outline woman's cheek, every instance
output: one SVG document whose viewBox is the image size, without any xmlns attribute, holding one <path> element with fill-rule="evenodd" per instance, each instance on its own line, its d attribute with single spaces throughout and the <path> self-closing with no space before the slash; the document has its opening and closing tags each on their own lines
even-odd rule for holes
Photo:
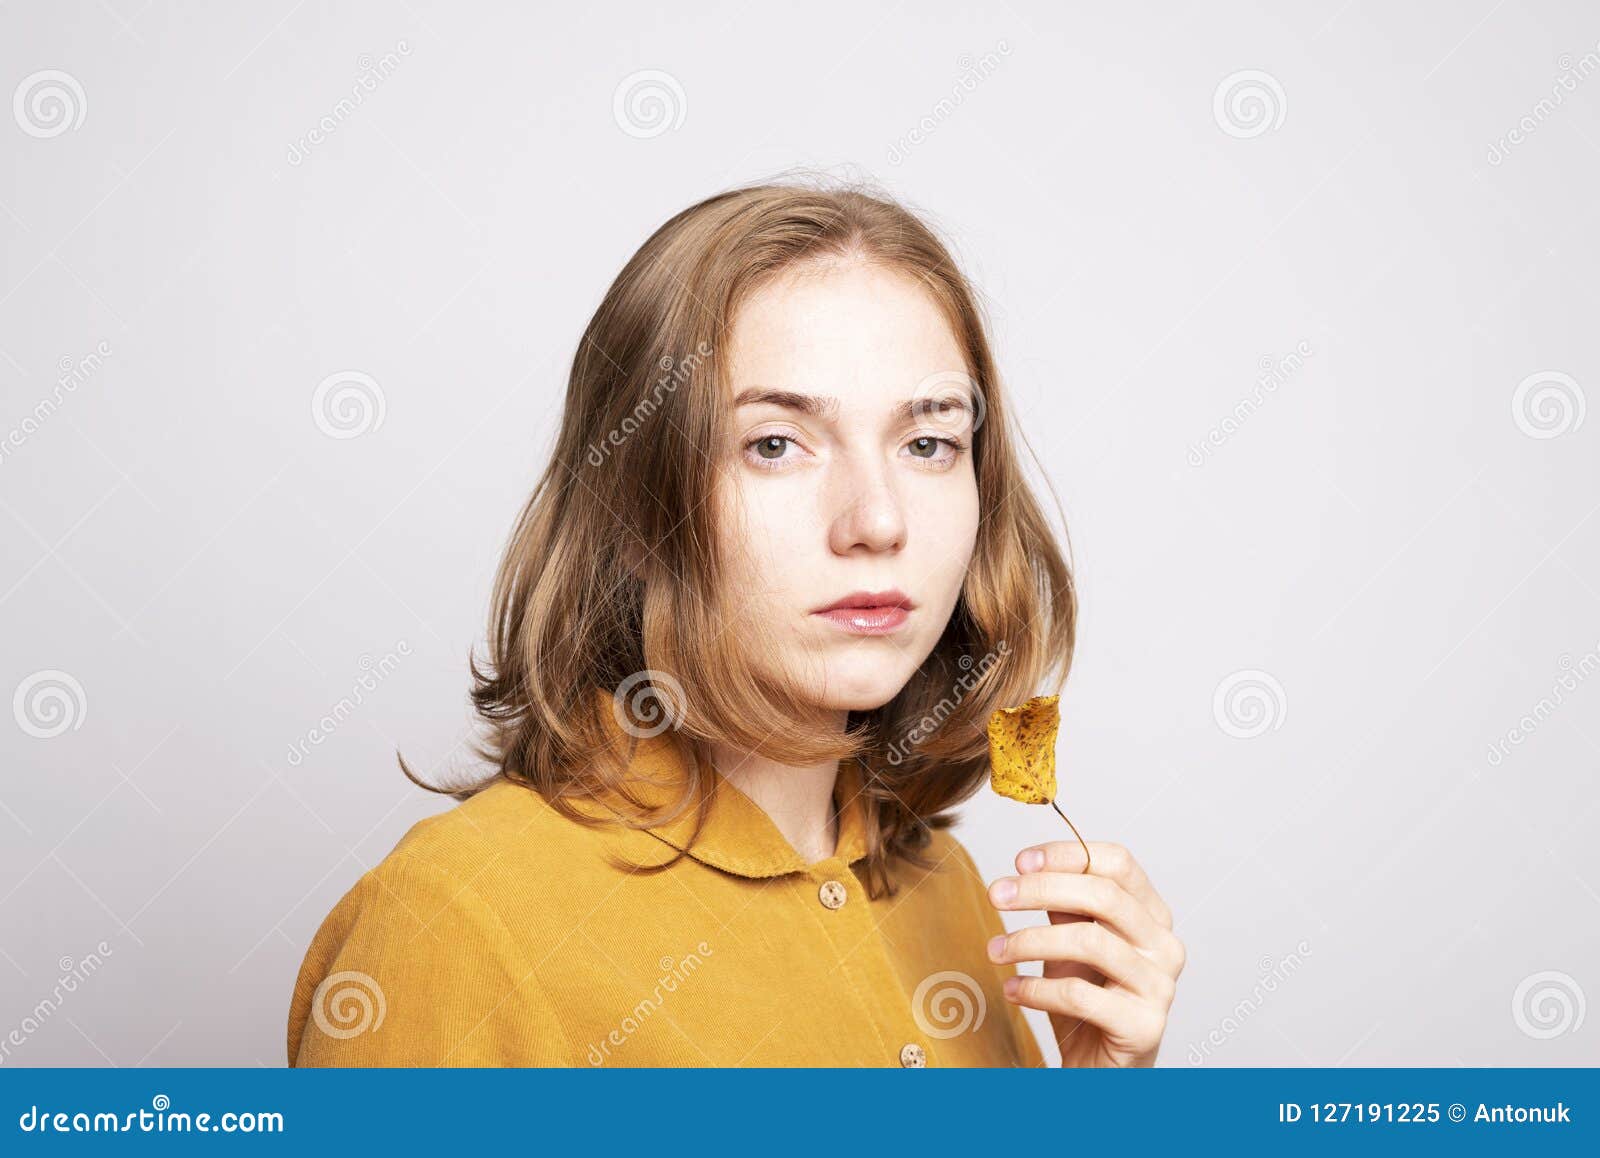
<svg viewBox="0 0 1600 1158">
<path fill-rule="evenodd" d="M 752 600 L 752 606 L 768 606 L 770 623 L 783 619 L 789 603 L 800 598 L 806 579 L 819 550 L 826 550 L 825 540 L 819 546 L 813 542 L 817 535 L 809 508 L 792 496 L 778 493 L 779 488 L 759 487 L 745 493 L 742 507 L 740 541 L 732 545 L 742 559 L 739 569 L 744 575 L 745 599 Z"/>
<path fill-rule="evenodd" d="M 978 520 L 978 496 L 970 476 L 964 480 L 952 479 L 957 485 L 926 495 L 915 506 L 912 533 L 928 545 L 930 555 L 937 558 L 942 571 L 946 562 L 964 571 L 975 545 Z"/>
</svg>

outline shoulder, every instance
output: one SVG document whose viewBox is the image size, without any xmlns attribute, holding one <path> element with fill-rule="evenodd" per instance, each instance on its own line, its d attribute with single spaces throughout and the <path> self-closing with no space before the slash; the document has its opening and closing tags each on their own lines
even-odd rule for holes
<svg viewBox="0 0 1600 1158">
<path fill-rule="evenodd" d="M 939 860 L 953 859 L 966 866 L 972 866 L 974 862 L 969 851 L 964 844 L 956 835 L 952 828 L 940 828 L 931 830 L 928 848 L 929 854 Z"/>
<path fill-rule="evenodd" d="M 529 1059 L 561 1058 L 562 1036 L 551 1024 L 535 967 L 541 946 L 559 924 L 559 913 L 542 903 L 586 856 L 598 857 L 599 834 L 559 814 L 532 789 L 499 780 L 455 806 L 414 824 L 381 861 L 362 874 L 324 918 L 305 954 L 291 999 L 288 1051 L 291 1064 L 507 1064 L 543 1064 Z"/>
<path fill-rule="evenodd" d="M 925 855 L 936 863 L 944 866 L 981 890 L 986 888 L 979 868 L 969 849 L 949 827 L 932 831 Z"/>
<path fill-rule="evenodd" d="M 935 866 L 917 887 L 920 892 L 932 892 L 940 906 L 983 929 L 987 937 L 1003 931 L 1002 917 L 989 898 L 989 882 L 1000 874 L 985 875 L 969 848 L 951 829 L 935 829 L 922 855 Z"/>
<path fill-rule="evenodd" d="M 447 875 L 465 879 L 478 876 L 487 861 L 536 855 L 539 850 L 547 850 L 552 861 L 559 859 L 584 840 L 584 829 L 559 814 L 535 789 L 499 778 L 451 808 L 414 823 L 380 864 L 379 869 L 410 863 L 425 865 Z"/>
<path fill-rule="evenodd" d="M 613 828 L 585 825 L 558 811 L 533 789 L 501 777 L 450 808 L 414 823 L 379 862 L 369 868 L 342 897 L 317 934 L 319 942 L 334 938 L 361 923 L 369 936 L 416 940 L 441 924 L 471 924 L 487 936 L 504 934 L 523 949 L 537 945 L 541 931 L 560 919 L 567 900 L 579 900 L 594 887 L 603 887 L 607 854 L 623 839 Z"/>
<path fill-rule="evenodd" d="M 922 919 L 956 919 L 968 928 L 974 919 L 986 921 L 988 915 L 981 910 L 992 910 L 987 901 L 987 883 L 969 849 L 949 828 L 930 829 L 926 842 L 915 850 L 915 859 L 896 857 L 890 868 L 897 908 L 902 905 L 918 911 Z"/>
</svg>

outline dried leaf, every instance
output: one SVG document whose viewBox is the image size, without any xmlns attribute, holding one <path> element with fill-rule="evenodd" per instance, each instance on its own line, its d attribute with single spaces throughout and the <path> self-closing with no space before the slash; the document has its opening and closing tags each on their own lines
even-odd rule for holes
<svg viewBox="0 0 1600 1158">
<path fill-rule="evenodd" d="M 1024 803 L 1050 805 L 1071 829 L 1085 853 L 1084 874 L 1092 870 L 1092 855 L 1087 843 L 1055 800 L 1058 789 L 1056 772 L 1055 745 L 1059 727 L 1059 695 L 1034 697 L 1017 707 L 999 709 L 992 714 L 987 725 L 991 763 L 991 786 L 999 794 Z"/>
<path fill-rule="evenodd" d="M 1024 803 L 1052 804 L 1057 792 L 1055 745 L 1059 724 L 1059 695 L 1036 696 L 1018 707 L 997 709 L 990 717 L 987 727 L 991 764 L 991 787 L 999 794 Z"/>
</svg>

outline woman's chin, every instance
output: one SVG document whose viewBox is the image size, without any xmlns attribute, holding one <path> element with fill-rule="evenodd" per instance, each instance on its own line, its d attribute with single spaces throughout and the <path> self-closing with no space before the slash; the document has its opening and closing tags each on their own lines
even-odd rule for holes
<svg viewBox="0 0 1600 1158">
<path fill-rule="evenodd" d="M 822 706 L 833 711 L 866 712 L 875 710 L 890 702 L 903 689 L 910 673 L 886 676 L 882 673 L 829 679 L 829 693 L 818 696 L 817 702 Z"/>
</svg>

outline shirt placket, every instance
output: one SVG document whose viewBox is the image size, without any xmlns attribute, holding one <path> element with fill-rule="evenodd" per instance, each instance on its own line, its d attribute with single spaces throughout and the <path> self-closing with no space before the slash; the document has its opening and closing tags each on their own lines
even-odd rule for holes
<svg viewBox="0 0 1600 1158">
<path fill-rule="evenodd" d="M 805 874 L 806 903 L 819 907 L 819 917 L 834 946 L 840 961 L 839 968 L 856 994 L 878 1038 L 883 1065 L 922 1069 L 933 1061 L 931 1043 L 912 1017 L 912 1006 L 889 959 L 865 886 L 843 860 L 835 856 L 810 865 Z M 899 994 L 900 998 L 891 1009 L 871 999 L 873 994 Z"/>
</svg>

